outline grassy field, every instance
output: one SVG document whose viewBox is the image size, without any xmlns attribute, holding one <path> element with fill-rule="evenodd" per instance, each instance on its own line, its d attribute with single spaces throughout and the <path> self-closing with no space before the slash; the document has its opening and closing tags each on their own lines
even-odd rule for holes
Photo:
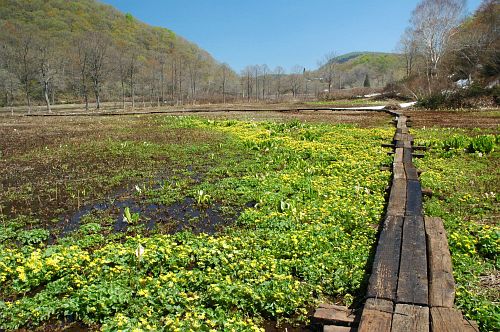
<svg viewBox="0 0 500 332">
<path fill-rule="evenodd" d="M 379 113 L 357 112 L 319 112 L 296 113 L 206 112 L 195 117 L 152 115 L 114 117 L 2 118 L 0 124 L 1 174 L 0 209 L 0 328 L 11 330 L 21 327 L 30 330 L 62 330 L 69 327 L 81 330 L 257 330 L 280 324 L 284 326 L 299 325 L 298 332 L 307 329 L 309 311 L 320 301 L 357 306 L 363 299 L 377 228 L 384 212 L 390 173 L 379 169 L 392 163 L 381 144 L 391 141 L 394 131 L 388 116 Z M 499 248 L 498 207 L 498 138 L 494 120 L 468 116 L 473 124 L 488 123 L 487 129 L 448 129 L 423 127 L 434 120 L 438 126 L 462 124 L 466 113 L 412 113 L 418 143 L 432 147 L 424 159 L 418 160 L 423 186 L 434 190 L 434 196 L 425 201 L 426 214 L 445 219 L 458 288 L 457 303 L 467 316 L 478 321 L 484 331 L 498 330 L 498 252 Z"/>
<path fill-rule="evenodd" d="M 179 117 L 142 117 L 100 118 L 98 123 L 79 119 L 61 120 L 56 127 L 48 120 L 7 126 L 10 140 L 3 142 L 3 179 L 1 229 L 0 279 L 1 283 L 0 326 L 5 329 L 46 327 L 58 320 L 83 322 L 87 326 L 104 330 L 129 329 L 257 330 L 269 321 L 307 323 L 307 312 L 320 300 L 349 304 L 362 297 L 368 259 L 375 240 L 376 228 L 383 214 L 386 188 L 390 179 L 389 173 L 378 168 L 391 162 L 380 144 L 389 140 L 394 131 L 389 125 L 379 128 L 360 128 L 344 124 L 307 124 L 298 121 L 276 122 L 256 122 Z M 16 145 L 19 131 L 25 135 L 24 143 Z M 38 139 L 42 131 L 46 141 Z"/>
</svg>

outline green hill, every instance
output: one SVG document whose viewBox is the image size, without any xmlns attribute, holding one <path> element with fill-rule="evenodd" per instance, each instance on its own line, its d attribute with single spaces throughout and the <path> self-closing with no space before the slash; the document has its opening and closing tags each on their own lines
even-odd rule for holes
<svg viewBox="0 0 500 332">
<path fill-rule="evenodd" d="M 92 86 L 79 86 L 92 82 L 92 72 L 84 73 L 89 77 L 79 77 L 79 60 L 83 48 L 90 53 L 97 47 L 102 48 L 104 53 L 102 80 L 100 84 L 103 99 L 111 100 L 122 99 L 134 99 L 135 95 L 152 100 L 177 100 L 203 98 L 203 94 L 209 84 L 214 81 L 213 77 L 220 69 L 221 65 L 214 60 L 210 54 L 166 28 L 154 27 L 139 21 L 129 14 L 123 13 L 108 5 L 92 0 L 69 1 L 65 0 L 0 0 L 0 47 L 0 64 L 0 89 L 8 90 L 6 80 L 13 77 L 18 79 L 11 82 L 15 87 L 3 103 L 23 103 L 23 96 L 31 97 L 35 100 L 40 99 L 42 86 L 35 83 L 44 79 L 40 77 L 42 59 L 47 55 L 52 75 L 47 90 L 56 100 L 60 99 L 76 101 L 85 99 L 81 91 L 92 91 Z M 27 53 L 27 65 L 24 72 L 17 63 L 25 45 Z"/>
<path fill-rule="evenodd" d="M 324 65 L 317 70 L 320 72 L 327 70 L 328 66 L 334 65 L 334 71 L 342 74 L 345 79 L 346 87 L 353 87 L 362 86 L 367 74 L 370 78 L 373 87 L 380 87 L 392 81 L 397 80 L 402 78 L 404 74 L 404 60 L 402 55 L 394 53 L 370 52 L 352 52 L 343 55 L 337 56 L 331 59 L 329 63 Z"/>
</svg>

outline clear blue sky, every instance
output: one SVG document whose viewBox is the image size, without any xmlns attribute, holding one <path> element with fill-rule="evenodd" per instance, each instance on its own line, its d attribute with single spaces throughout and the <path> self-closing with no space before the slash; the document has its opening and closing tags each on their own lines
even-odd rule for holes
<svg viewBox="0 0 500 332">
<path fill-rule="evenodd" d="M 338 55 L 354 51 L 371 51 L 390 52 L 394 50 L 401 34 L 407 25 L 411 12 L 420 0 L 101 0 L 125 12 L 130 13 L 138 19 L 149 24 L 168 28 L 206 50 L 219 61 L 228 63 L 233 69 L 239 71 L 247 65 L 258 64 L 266 64 L 272 69 L 279 65 L 288 70 L 296 64 L 311 69 L 316 69 L 318 60 L 328 53 L 334 50 Z M 479 5 L 482 0 L 468 0 L 468 12 L 473 12 Z"/>
</svg>

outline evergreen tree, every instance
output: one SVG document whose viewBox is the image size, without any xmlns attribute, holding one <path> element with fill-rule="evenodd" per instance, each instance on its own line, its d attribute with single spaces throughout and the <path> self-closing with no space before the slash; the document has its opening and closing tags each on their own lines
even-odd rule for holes
<svg viewBox="0 0 500 332">
<path fill-rule="evenodd" d="M 366 74 L 363 85 L 365 87 L 370 87 L 370 85 L 371 87 L 369 78 L 368 74 Z"/>
</svg>

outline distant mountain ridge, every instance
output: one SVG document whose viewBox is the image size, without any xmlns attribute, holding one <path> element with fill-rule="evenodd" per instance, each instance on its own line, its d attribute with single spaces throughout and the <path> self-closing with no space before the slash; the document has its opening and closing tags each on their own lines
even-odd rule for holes
<svg viewBox="0 0 500 332">
<path fill-rule="evenodd" d="M 316 70 L 319 72 L 325 71 L 327 67 L 333 63 L 335 66 L 335 71 L 345 77 L 345 82 L 346 86 L 360 86 L 368 74 L 373 85 L 373 87 L 381 87 L 389 82 L 403 78 L 404 74 L 404 58 L 402 54 L 383 52 L 361 51 L 363 52 L 352 52 L 334 57 L 327 63 Z"/>
<path fill-rule="evenodd" d="M 335 62 L 341 64 L 362 56 L 399 56 L 399 54 L 386 52 L 382 52 L 362 51 L 358 51 L 356 52 L 352 52 L 337 56 L 332 60 Z"/>
</svg>

